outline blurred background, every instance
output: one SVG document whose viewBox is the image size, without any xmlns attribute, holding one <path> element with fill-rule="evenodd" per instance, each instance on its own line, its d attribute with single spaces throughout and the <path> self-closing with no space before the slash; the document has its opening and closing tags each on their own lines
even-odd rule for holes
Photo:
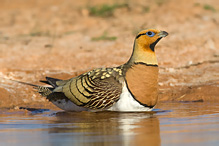
<svg viewBox="0 0 219 146">
<path fill-rule="evenodd" d="M 67 79 L 92 69 L 100 67 L 109 67 L 121 65 L 127 61 L 131 54 L 134 40 L 136 35 L 141 29 L 154 28 L 167 31 L 169 36 L 161 40 L 156 48 L 156 52 L 160 68 L 159 85 L 159 96 L 160 102 L 165 101 L 193 101 L 198 102 L 211 101 L 219 101 L 219 36 L 219 0 L 182 0 L 180 1 L 172 0 L 82 0 L 78 1 L 74 0 L 0 0 L 0 108 L 6 108 L 15 109 L 20 106 L 43 107 L 56 108 L 45 99 L 33 91 L 32 87 L 19 84 L 9 79 L 38 84 L 45 76 L 56 77 L 62 79 Z"/>
</svg>

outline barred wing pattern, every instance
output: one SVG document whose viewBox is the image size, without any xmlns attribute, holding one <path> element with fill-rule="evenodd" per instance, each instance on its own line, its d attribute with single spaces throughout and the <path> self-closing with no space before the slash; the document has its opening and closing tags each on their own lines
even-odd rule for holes
<svg viewBox="0 0 219 146">
<path fill-rule="evenodd" d="M 104 69 L 97 69 L 81 75 L 75 78 L 71 79 L 62 86 L 62 91 L 69 100 L 70 100 L 77 105 L 80 106 L 86 107 L 92 109 L 103 109 L 111 107 L 115 102 L 119 100 L 119 97 L 122 91 L 122 85 L 120 81 L 122 77 L 121 78 L 122 73 L 121 68 L 106 68 L 108 69 L 102 68 Z M 57 82 L 58 84 L 62 84 L 61 82 Z"/>
</svg>

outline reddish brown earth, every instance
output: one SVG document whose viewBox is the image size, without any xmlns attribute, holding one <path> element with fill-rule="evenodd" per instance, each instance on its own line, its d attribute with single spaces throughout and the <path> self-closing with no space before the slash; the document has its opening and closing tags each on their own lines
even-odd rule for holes
<svg viewBox="0 0 219 146">
<path fill-rule="evenodd" d="M 120 1 L 117 3 L 127 3 L 125 7 L 117 8 L 112 14 L 112 16 L 99 17 L 90 15 L 88 7 L 105 4 L 112 4 L 116 1 L 109 2 L 105 0 L 101 2 L 97 0 L 91 1 L 45 0 L 32 1 L 28 0 L 14 0 L 13 3 L 8 0 L 1 0 L 0 9 L 0 108 L 18 109 L 18 107 L 31 107 L 56 109 L 56 107 L 43 98 L 37 93 L 35 93 L 31 87 L 17 83 L 10 80 L 17 80 L 37 84 L 41 84 L 38 82 L 48 76 L 64 79 L 70 78 L 97 67 L 110 67 L 119 65 L 125 63 L 131 55 L 133 43 L 136 34 L 139 30 L 147 28 L 157 28 L 168 32 L 169 36 L 163 39 L 157 46 L 156 52 L 158 59 L 160 68 L 159 85 L 159 98 L 160 102 L 180 101 L 187 102 L 219 102 L 219 11 L 219 0 L 184 0 L 180 1 L 170 0 L 143 1 L 139 0 L 127 1 Z M 98 37 L 104 34 L 118 38 L 115 40 L 105 40 L 95 41 L 91 38 Z"/>
</svg>

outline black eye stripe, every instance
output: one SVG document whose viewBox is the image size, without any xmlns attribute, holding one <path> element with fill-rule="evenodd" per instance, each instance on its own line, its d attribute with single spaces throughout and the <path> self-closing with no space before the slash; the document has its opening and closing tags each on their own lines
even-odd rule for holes
<svg viewBox="0 0 219 146">
<path fill-rule="evenodd" d="M 144 33 L 137 35 L 136 38 L 137 39 L 142 35 L 147 35 Z"/>
<path fill-rule="evenodd" d="M 153 34 L 153 32 L 149 31 L 148 32 L 137 35 L 136 38 L 137 40 L 140 36 L 144 35 L 148 35 L 149 36 Z"/>
</svg>

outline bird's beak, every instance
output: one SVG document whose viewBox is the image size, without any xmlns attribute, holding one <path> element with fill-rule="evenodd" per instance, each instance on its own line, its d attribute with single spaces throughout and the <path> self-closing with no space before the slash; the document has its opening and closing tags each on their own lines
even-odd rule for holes
<svg viewBox="0 0 219 146">
<path fill-rule="evenodd" d="M 163 37 L 165 37 L 169 34 L 165 31 L 160 31 L 158 34 L 158 36 L 162 38 Z"/>
</svg>

